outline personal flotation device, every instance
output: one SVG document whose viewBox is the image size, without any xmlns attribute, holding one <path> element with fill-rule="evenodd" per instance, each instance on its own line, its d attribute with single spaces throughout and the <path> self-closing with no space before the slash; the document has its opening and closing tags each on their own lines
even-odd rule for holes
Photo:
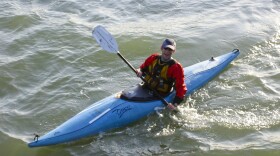
<svg viewBox="0 0 280 156">
<path fill-rule="evenodd" d="M 167 73 L 169 67 L 176 63 L 176 62 L 177 61 L 172 58 L 168 61 L 167 62 L 161 61 L 161 57 L 159 54 L 154 61 L 149 65 L 146 71 L 145 79 L 149 86 L 156 90 L 161 94 L 163 95 L 167 94 L 172 90 L 174 83 L 175 80 L 172 78 L 168 77 Z"/>
</svg>

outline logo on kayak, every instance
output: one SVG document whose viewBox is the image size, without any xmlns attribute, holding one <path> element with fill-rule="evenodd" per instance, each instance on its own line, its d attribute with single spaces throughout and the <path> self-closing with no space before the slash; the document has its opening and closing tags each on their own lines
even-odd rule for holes
<svg viewBox="0 0 280 156">
<path fill-rule="evenodd" d="M 127 112 L 131 110 L 132 108 L 129 106 L 131 105 L 125 107 L 117 109 L 116 108 L 113 112 L 112 110 L 112 113 L 116 113 L 119 117 L 120 118 Z"/>
</svg>

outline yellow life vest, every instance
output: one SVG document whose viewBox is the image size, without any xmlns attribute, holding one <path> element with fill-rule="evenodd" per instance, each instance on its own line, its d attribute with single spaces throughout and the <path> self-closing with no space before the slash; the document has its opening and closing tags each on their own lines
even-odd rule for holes
<svg viewBox="0 0 280 156">
<path fill-rule="evenodd" d="M 148 66 L 148 70 L 145 76 L 145 79 L 149 86 L 156 90 L 161 94 L 167 94 L 172 90 L 174 83 L 175 80 L 167 76 L 168 68 L 172 65 L 176 63 L 177 62 L 173 59 L 169 60 L 171 61 L 165 62 L 161 61 L 161 57 L 160 56 L 156 56 L 158 57 Z"/>
</svg>

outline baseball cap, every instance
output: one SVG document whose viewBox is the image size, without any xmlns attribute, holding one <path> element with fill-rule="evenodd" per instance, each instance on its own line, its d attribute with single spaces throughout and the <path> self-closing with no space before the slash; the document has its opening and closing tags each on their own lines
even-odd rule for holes
<svg viewBox="0 0 280 156">
<path fill-rule="evenodd" d="M 164 40 L 162 46 L 162 48 L 169 48 L 173 50 L 177 49 L 176 48 L 176 43 L 174 39 L 170 39 L 168 38 Z"/>
</svg>

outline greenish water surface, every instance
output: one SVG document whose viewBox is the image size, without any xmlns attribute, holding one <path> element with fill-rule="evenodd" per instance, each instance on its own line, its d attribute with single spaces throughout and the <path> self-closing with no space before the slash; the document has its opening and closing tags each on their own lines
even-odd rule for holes
<svg viewBox="0 0 280 156">
<path fill-rule="evenodd" d="M 10 156 L 38 156 L 125 155 L 216 155 L 278 156 L 280 152 L 280 20 L 280 2 L 276 0 L 244 0 L 240 1 L 232 0 L 205 0 L 195 1 L 173 0 L 156 1 L 148 0 L 95 1 L 75 0 L 68 1 L 56 0 L 39 0 L 15 1 L 1 0 L 0 5 L 0 108 L 0 147 L 1 155 Z M 107 53 L 100 48 L 91 36 L 92 28 L 98 25 L 103 25 L 116 37 L 121 52 L 135 67 L 139 66 L 147 56 L 159 50 L 162 41 L 167 37 L 174 38 L 177 42 L 177 51 L 173 56 L 184 66 L 188 66 L 206 59 L 223 54 L 237 48 L 241 51 L 240 55 L 226 70 L 204 87 L 189 97 L 181 107 L 183 115 L 179 116 L 170 116 L 168 112 L 164 112 L 161 119 L 156 113 L 126 127 L 70 143 L 42 148 L 28 148 L 27 143 L 33 140 L 34 133 L 43 134 L 53 129 L 91 104 L 141 81 L 134 74 L 116 55 Z"/>
</svg>

